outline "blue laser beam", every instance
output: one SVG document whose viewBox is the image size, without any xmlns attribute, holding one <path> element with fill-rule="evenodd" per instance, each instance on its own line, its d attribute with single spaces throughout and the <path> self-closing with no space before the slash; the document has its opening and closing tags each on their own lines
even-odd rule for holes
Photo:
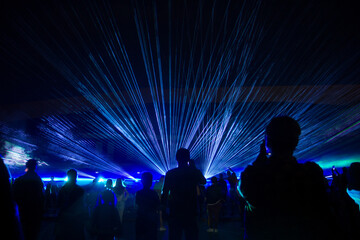
<svg viewBox="0 0 360 240">
<path fill-rule="evenodd" d="M 313 39 L 295 39 L 299 36 L 293 31 L 283 31 L 289 27 L 285 21 L 274 33 L 260 15 L 265 5 L 260 1 L 244 2 L 233 18 L 228 17 L 232 10 L 229 2 L 221 11 L 216 2 L 210 4 L 210 14 L 203 13 L 206 3 L 201 2 L 191 7 L 184 5 L 182 9 L 176 9 L 172 1 L 168 2 L 167 23 L 165 27 L 161 21 L 162 15 L 155 1 L 149 8 L 145 3 L 134 1 L 133 9 L 133 26 L 138 42 L 131 42 L 140 49 L 137 57 L 132 55 L 126 42 L 127 32 L 110 2 L 90 2 L 86 12 L 86 18 L 80 9 L 72 8 L 71 12 L 61 10 L 61 15 L 74 39 L 70 38 L 69 34 L 51 35 L 41 38 L 29 23 L 21 24 L 20 35 L 82 95 L 88 105 L 76 100 L 63 100 L 62 107 L 73 114 L 83 123 L 82 130 L 94 136 L 107 136 L 105 142 L 120 151 L 126 152 L 138 162 L 161 174 L 176 166 L 175 155 L 178 148 L 183 147 L 190 148 L 192 157 L 199 162 L 198 166 L 208 178 L 230 167 L 242 167 L 252 162 L 257 154 L 259 145 L 263 139 L 265 126 L 274 115 L 289 115 L 299 120 L 303 130 L 297 153 L 298 158 L 308 159 L 320 156 L 326 152 L 329 144 L 356 131 L 359 121 L 358 115 L 351 117 L 353 110 L 350 105 L 358 105 L 359 88 L 337 85 L 347 68 L 359 58 L 355 54 L 340 65 L 328 54 L 320 54 L 328 38 L 320 39 L 326 29 L 320 29 Z M 76 126 L 69 117 L 54 114 L 45 118 L 49 124 L 41 130 L 49 141 L 54 152 L 71 161 L 89 165 L 113 172 L 119 172 L 131 177 L 121 166 L 121 161 L 113 161 L 94 151 L 91 141 L 79 142 L 65 132 Z M 49 15 L 49 24 L 53 31 L 63 33 L 55 19 Z M 324 134 L 345 120 L 350 124 L 330 135 Z M 94 38 L 88 29 L 89 25 L 99 38 Z M 275 46 L 262 51 L 270 41 Z M 292 55 L 295 46 L 303 51 Z M 303 21 L 299 17 L 294 24 L 299 24 Z M 313 60 L 311 64 L 305 63 L 308 59 Z M 349 100 L 349 96 L 353 96 L 355 100 Z M 350 77 L 356 76 L 357 70 Z M 309 33 L 314 29 L 310 26 Z"/>
</svg>

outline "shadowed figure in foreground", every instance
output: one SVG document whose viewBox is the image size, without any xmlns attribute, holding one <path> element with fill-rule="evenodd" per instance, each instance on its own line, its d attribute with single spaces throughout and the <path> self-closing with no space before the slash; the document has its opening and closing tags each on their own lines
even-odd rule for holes
<svg viewBox="0 0 360 240">
<path fill-rule="evenodd" d="M 342 239 L 355 240 L 360 238 L 360 213 L 359 209 L 360 197 L 360 162 L 355 162 L 350 165 L 349 169 L 343 167 L 343 173 L 340 175 L 334 167 L 333 170 L 333 178 L 331 186 L 331 195 L 333 203 L 335 213 L 338 220 L 339 226 L 343 231 Z"/>
<path fill-rule="evenodd" d="M 188 163 L 190 159 L 190 151 L 184 148 L 180 148 L 176 154 L 176 159 L 178 163 L 178 167 L 167 172 L 165 178 L 162 196 L 162 204 L 166 205 L 169 199 L 169 208 L 170 212 L 169 221 L 169 239 L 172 240 L 181 239 L 184 232 L 186 240 L 194 239 L 198 239 L 198 229 L 196 220 L 197 206 L 197 188 L 198 184 L 205 184 L 206 180 L 200 170 L 188 167 Z"/>
<path fill-rule="evenodd" d="M 86 212 L 84 204 L 84 191 L 81 187 L 76 184 L 77 174 L 77 170 L 71 169 L 67 171 L 68 182 L 60 189 L 58 199 L 59 213 L 58 220 L 56 228 L 56 239 L 59 240 L 63 239 L 65 240 L 69 240 L 73 239 L 80 240 L 85 238 L 84 233 L 84 224 L 86 217 Z"/>
<path fill-rule="evenodd" d="M 136 192 L 136 203 L 138 207 L 136 221 L 136 240 L 156 240 L 157 238 L 158 219 L 158 215 L 157 211 L 159 207 L 160 202 L 159 197 L 155 190 L 150 189 L 152 185 L 153 175 L 149 172 L 144 172 L 142 176 L 141 180 L 143 187 L 142 189 Z"/>
<path fill-rule="evenodd" d="M 112 189 L 112 180 L 108 179 L 106 183 L 106 187 L 104 191 L 99 195 L 98 203 L 94 210 L 93 216 L 91 218 L 91 231 L 93 231 L 96 236 L 96 240 L 113 240 L 115 237 L 119 238 L 120 236 L 121 223 L 119 214 L 116 208 L 116 204 L 117 202 L 115 194 Z"/>
<path fill-rule="evenodd" d="M 37 239 L 41 224 L 44 207 L 44 194 L 43 192 L 44 186 L 42 181 L 38 174 L 35 172 L 37 165 L 37 161 L 33 159 L 29 159 L 26 164 L 26 173 L 15 180 L 14 185 L 14 196 L 15 200 L 18 205 L 20 215 L 20 219 L 25 239 Z"/>
<path fill-rule="evenodd" d="M 266 129 L 265 141 L 261 144 L 260 153 L 258 157 L 253 164 L 248 166 L 241 175 L 241 191 L 248 203 L 245 220 L 245 229 L 246 227 L 245 239 L 287 239 L 339 239 L 334 227 L 335 220 L 331 213 L 330 204 L 327 197 L 325 180 L 323 176 L 323 171 L 316 163 L 310 162 L 299 164 L 293 154 L 298 143 L 301 130 L 299 124 L 293 119 L 287 116 L 280 116 L 272 119 Z M 270 152 L 271 156 L 267 159 L 266 146 Z"/>
<path fill-rule="evenodd" d="M 217 232 L 218 230 L 218 226 L 221 208 L 224 200 L 223 199 L 222 191 L 221 187 L 218 182 L 217 178 L 215 176 L 210 179 L 212 180 L 211 181 L 212 185 L 207 188 L 206 191 L 206 201 L 207 205 L 208 221 L 208 225 L 209 229 L 206 231 L 209 232 Z"/>
<path fill-rule="evenodd" d="M 0 218 L 1 222 L 0 229 L 2 236 L 7 236 L 14 240 L 20 240 L 24 239 L 23 236 L 21 227 L 18 213 L 16 205 L 14 201 L 12 192 L 13 190 L 9 180 L 10 176 L 9 172 L 2 158 L 0 158 L 0 187 L 1 191 L 0 206 L 0 213 L 1 211 Z M 1 139 L 0 141 L 0 149 L 1 147 Z"/>
</svg>

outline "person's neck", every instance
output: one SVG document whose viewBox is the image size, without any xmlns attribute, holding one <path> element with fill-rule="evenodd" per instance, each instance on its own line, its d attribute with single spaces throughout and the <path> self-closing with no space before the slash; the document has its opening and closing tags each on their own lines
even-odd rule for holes
<svg viewBox="0 0 360 240">
<path fill-rule="evenodd" d="M 184 168 L 188 167 L 187 163 L 178 163 L 178 167 L 180 168 Z"/>
<path fill-rule="evenodd" d="M 68 181 L 68 183 L 67 181 L 68 185 L 76 185 L 76 181 Z"/>
<path fill-rule="evenodd" d="M 272 153 L 271 157 L 274 159 L 275 159 L 279 162 L 286 162 L 292 159 L 293 159 L 293 152 L 291 151 L 287 152 L 281 152 L 277 153 L 277 152 Z"/>
</svg>

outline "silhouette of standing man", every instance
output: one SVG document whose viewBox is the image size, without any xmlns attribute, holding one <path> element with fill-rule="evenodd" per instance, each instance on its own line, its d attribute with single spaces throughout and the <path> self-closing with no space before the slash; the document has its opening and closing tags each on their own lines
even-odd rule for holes
<svg viewBox="0 0 360 240">
<path fill-rule="evenodd" d="M 188 167 L 188 163 L 190 159 L 190 151 L 184 148 L 180 148 L 176 154 L 176 159 L 178 163 L 178 167 L 167 172 L 165 178 L 162 196 L 162 204 L 166 204 L 169 199 L 169 208 L 170 212 L 169 221 L 169 239 L 174 240 L 181 239 L 183 231 L 184 232 L 186 240 L 198 239 L 198 229 L 196 220 L 197 204 L 197 184 L 206 184 L 206 180 L 200 170 Z"/>
<path fill-rule="evenodd" d="M 15 180 L 14 185 L 14 196 L 15 200 L 19 207 L 20 219 L 23 229 L 24 236 L 26 240 L 36 239 L 40 229 L 43 211 L 44 201 L 44 196 L 43 192 L 44 186 L 42 181 L 38 174 L 35 172 L 37 165 L 37 161 L 33 159 L 29 159 L 26 164 L 26 173 Z"/>
<path fill-rule="evenodd" d="M 74 168 L 67 171 L 67 175 L 68 179 L 65 185 L 60 189 L 59 194 L 58 201 L 59 209 L 59 213 L 57 225 L 55 231 L 57 240 L 81 240 L 85 239 L 84 232 L 84 222 L 86 219 L 86 211 L 84 205 L 83 199 L 84 195 L 84 191 L 81 187 L 76 184 L 77 178 L 77 172 Z"/>
<path fill-rule="evenodd" d="M 326 191 L 326 185 L 322 170 L 315 162 L 307 162 L 303 164 L 298 163 L 293 154 L 298 144 L 299 138 L 301 131 L 299 124 L 293 118 L 286 116 L 274 117 L 266 128 L 265 142 L 261 143 L 260 153 L 257 159 L 242 172 L 241 177 L 241 190 L 245 198 L 249 204 L 246 212 L 245 225 L 246 232 L 245 239 L 266 239 L 289 240 L 289 239 L 304 240 L 314 239 L 318 240 L 341 239 L 336 237 L 337 231 L 332 231 L 337 228 L 332 226 L 333 218 Z M 267 159 L 266 148 L 270 150 L 271 156 Z"/>
</svg>

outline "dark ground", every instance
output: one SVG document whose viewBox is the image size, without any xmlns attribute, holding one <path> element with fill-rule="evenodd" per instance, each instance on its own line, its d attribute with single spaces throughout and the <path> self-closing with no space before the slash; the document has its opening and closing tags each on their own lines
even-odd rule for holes
<svg viewBox="0 0 360 240">
<path fill-rule="evenodd" d="M 240 217 L 241 216 L 237 215 L 232 217 L 228 216 L 223 217 L 219 224 L 218 233 L 208 233 L 206 230 L 208 229 L 206 216 L 199 218 L 198 224 L 199 226 L 199 240 L 236 239 L 243 239 L 243 235 L 244 231 L 242 222 Z M 135 240 L 135 213 L 132 209 L 125 211 L 124 218 L 123 233 L 122 240 Z M 56 220 L 52 218 L 48 218 L 43 221 L 42 229 L 40 233 L 39 240 L 51 240 L 55 239 L 53 233 L 55 225 Z M 158 240 L 164 240 L 168 239 L 168 231 L 159 232 L 158 233 Z M 94 238 L 85 238 L 88 240 L 92 240 Z"/>
</svg>

